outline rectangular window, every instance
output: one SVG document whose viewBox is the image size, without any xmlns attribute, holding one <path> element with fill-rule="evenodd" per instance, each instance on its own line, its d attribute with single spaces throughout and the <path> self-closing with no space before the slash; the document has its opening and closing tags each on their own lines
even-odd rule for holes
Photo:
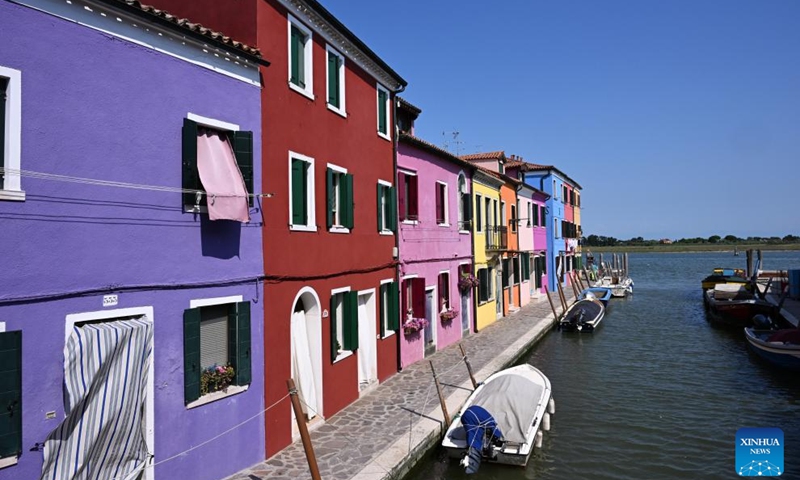
<svg viewBox="0 0 800 480">
<path fill-rule="evenodd" d="M 25 194 L 21 187 L 21 176 L 19 171 L 21 167 L 21 71 L 0 66 L 0 200 L 25 201 Z"/>
<path fill-rule="evenodd" d="M 539 210 L 540 210 L 540 214 L 539 225 L 543 227 L 546 227 L 546 209 L 545 205 L 540 205 Z"/>
<path fill-rule="evenodd" d="M 314 184 L 314 159 L 290 151 L 290 200 L 289 204 L 290 214 L 290 230 L 316 231 L 316 224 L 314 202 L 315 191 Z"/>
<path fill-rule="evenodd" d="M 346 117 L 345 100 L 345 76 L 344 57 L 328 45 L 326 46 L 327 60 L 327 104 L 329 109 L 341 115 Z"/>
<path fill-rule="evenodd" d="M 493 222 L 492 221 L 492 215 L 491 217 L 492 209 L 492 200 L 488 198 L 485 198 L 485 217 L 486 231 L 489 232 L 491 231 Z"/>
<path fill-rule="evenodd" d="M 506 205 L 505 201 L 501 201 L 500 204 L 500 221 L 498 225 L 499 226 L 504 227 L 508 226 L 506 221 L 507 217 L 506 210 Z"/>
<path fill-rule="evenodd" d="M 312 99 L 314 98 L 313 91 L 312 32 L 289 14 L 288 18 L 289 66 L 289 86 L 294 90 Z"/>
<path fill-rule="evenodd" d="M 553 196 L 554 200 L 558 200 L 558 193 L 557 182 L 554 178 L 553 183 Z"/>
<path fill-rule="evenodd" d="M 377 185 L 377 227 L 379 233 L 389 233 L 396 232 L 396 215 L 395 211 L 396 195 L 396 190 L 390 183 L 380 181 Z"/>
<path fill-rule="evenodd" d="M 521 268 L 521 258 L 522 257 L 518 256 L 512 259 L 513 267 L 513 283 L 516 285 L 520 284 L 521 280 L 522 273 Z"/>
<path fill-rule="evenodd" d="M 527 204 L 527 227 L 529 227 L 533 226 L 533 215 L 532 213 L 534 209 L 533 208 L 533 204 L 530 202 L 526 202 Z"/>
<path fill-rule="evenodd" d="M 22 452 L 22 377 L 21 373 L 22 365 L 22 331 L 0 332 L 0 403 L 0 453 L 0 464 L 13 465 Z"/>
<path fill-rule="evenodd" d="M 508 288 L 510 284 L 511 273 L 511 269 L 510 260 L 506 258 L 502 260 L 502 288 Z"/>
<path fill-rule="evenodd" d="M 398 172 L 399 190 L 399 204 L 400 220 L 405 221 L 418 221 L 418 198 L 417 175 L 406 172 Z"/>
<path fill-rule="evenodd" d="M 560 238 L 559 229 L 559 222 L 557 218 L 554 218 L 553 221 L 553 229 L 554 237 L 556 238 Z"/>
<path fill-rule="evenodd" d="M 534 226 L 538 226 L 540 225 L 539 220 L 539 206 L 533 203 L 532 208 L 532 225 Z"/>
<path fill-rule="evenodd" d="M 438 225 L 447 225 L 448 223 L 447 185 L 438 181 L 435 186 L 436 190 L 435 192 L 436 204 L 436 221 Z"/>
<path fill-rule="evenodd" d="M 357 317 L 358 311 L 358 293 L 354 291 L 344 291 L 332 294 L 330 302 L 331 358 L 334 363 L 340 356 L 358 349 L 358 321 Z"/>
<path fill-rule="evenodd" d="M 410 317 L 413 318 L 426 318 L 426 304 L 425 281 L 423 278 L 412 278 L 403 280 L 402 299 L 402 320 L 403 322 Z"/>
<path fill-rule="evenodd" d="M 522 281 L 529 281 L 531 276 L 530 265 L 530 253 L 522 253 L 520 261 L 522 273 Z"/>
<path fill-rule="evenodd" d="M 207 207 L 207 197 L 213 197 L 216 193 L 228 195 L 231 191 L 241 195 L 241 199 L 220 197 L 220 203 L 214 205 L 226 209 L 220 213 L 214 212 L 216 219 L 249 220 L 248 206 L 253 206 L 253 163 L 253 134 L 249 131 L 240 131 L 237 125 L 196 115 L 191 113 L 183 120 L 182 135 L 182 189 L 195 191 L 183 193 L 182 203 L 186 211 L 198 212 Z M 204 185 L 200 178 L 200 170 L 204 170 L 204 175 L 211 175 L 215 180 L 208 185 Z M 231 204 L 237 215 L 222 218 L 218 216 L 231 212 Z"/>
<path fill-rule="evenodd" d="M 231 385 L 248 385 L 251 381 L 251 335 L 250 302 L 235 302 L 191 308 L 184 311 L 184 357 L 185 401 L 187 405 L 202 396 L 214 393 L 215 384 L 209 381 L 210 375 L 218 366 L 229 370 Z"/>
<path fill-rule="evenodd" d="M 511 205 L 511 218 L 510 222 L 511 226 L 511 231 L 516 233 L 517 229 L 517 206 L 515 205 Z"/>
<path fill-rule="evenodd" d="M 338 232 L 347 231 L 353 227 L 353 175 L 348 174 L 346 170 L 329 164 L 326 174 L 327 210 L 327 226 L 329 230 Z"/>
<path fill-rule="evenodd" d="M 459 206 L 459 210 L 458 227 L 460 231 L 466 231 L 471 228 L 472 214 L 472 201 L 466 185 L 466 180 L 464 175 L 460 174 L 458 178 Z"/>
<path fill-rule="evenodd" d="M 389 91 L 379 84 L 377 86 L 377 134 L 388 140 L 391 140 L 390 131 L 390 104 L 389 102 L 390 98 Z"/>
<path fill-rule="evenodd" d="M 489 292 L 491 291 L 489 283 L 489 272 L 488 268 L 478 269 L 478 278 L 479 282 L 478 293 L 478 298 L 479 302 L 487 302 L 489 299 Z"/>
<path fill-rule="evenodd" d="M 439 307 L 440 311 L 446 309 L 452 308 L 450 301 L 450 289 L 449 272 L 441 272 L 438 276 L 438 281 Z"/>
<path fill-rule="evenodd" d="M 562 191 L 563 195 L 562 197 L 563 201 L 565 204 L 569 202 L 568 193 L 568 188 L 566 185 L 562 185 Z"/>
<path fill-rule="evenodd" d="M 476 204 L 477 206 L 475 210 L 476 229 L 476 233 L 480 233 L 483 231 L 482 214 L 482 196 L 476 194 Z"/>
<path fill-rule="evenodd" d="M 383 282 L 380 286 L 380 326 L 381 330 L 380 334 L 382 339 L 398 330 L 399 330 L 399 291 L 396 282 Z"/>
</svg>

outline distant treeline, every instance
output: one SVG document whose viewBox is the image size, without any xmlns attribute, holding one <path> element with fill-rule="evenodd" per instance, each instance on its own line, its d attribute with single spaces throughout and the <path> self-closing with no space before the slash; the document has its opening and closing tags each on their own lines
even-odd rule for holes
<svg viewBox="0 0 800 480">
<path fill-rule="evenodd" d="M 604 246 L 649 246 L 669 244 L 702 245 L 700 244 L 722 244 L 729 245 L 746 244 L 750 245 L 759 243 L 770 244 L 787 244 L 800 242 L 800 237 L 791 234 L 783 237 L 752 237 L 740 238 L 733 235 L 729 235 L 722 237 L 718 235 L 713 235 L 707 238 L 696 237 L 694 238 L 683 238 L 675 240 L 671 239 L 645 239 L 642 237 L 636 237 L 626 240 L 621 240 L 614 237 L 597 235 L 590 235 L 582 239 L 585 246 L 595 246 L 599 247 Z"/>
</svg>

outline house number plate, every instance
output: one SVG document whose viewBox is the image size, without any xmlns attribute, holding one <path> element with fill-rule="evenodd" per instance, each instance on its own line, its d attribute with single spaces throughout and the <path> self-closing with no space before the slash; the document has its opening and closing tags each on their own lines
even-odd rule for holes
<svg viewBox="0 0 800 480">
<path fill-rule="evenodd" d="M 104 307 L 115 306 L 118 304 L 118 295 L 105 295 L 103 298 L 103 305 Z"/>
</svg>

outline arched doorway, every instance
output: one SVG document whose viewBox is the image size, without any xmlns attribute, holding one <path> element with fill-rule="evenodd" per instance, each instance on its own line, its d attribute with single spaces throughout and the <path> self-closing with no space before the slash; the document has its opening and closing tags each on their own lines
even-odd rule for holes
<svg viewBox="0 0 800 480">
<path fill-rule="evenodd" d="M 322 420 L 323 405 L 322 352 L 322 335 L 321 312 L 319 297 L 313 289 L 306 287 L 299 291 L 294 301 L 291 313 L 291 374 L 297 387 L 306 422 Z M 293 438 L 297 433 L 294 412 L 292 413 Z"/>
</svg>

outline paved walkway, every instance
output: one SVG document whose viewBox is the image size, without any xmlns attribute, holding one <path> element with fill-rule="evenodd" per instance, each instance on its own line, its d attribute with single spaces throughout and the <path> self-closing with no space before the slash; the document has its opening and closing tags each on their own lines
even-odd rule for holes
<svg viewBox="0 0 800 480">
<path fill-rule="evenodd" d="M 371 392 L 330 418 L 310 434 L 323 480 L 345 479 L 376 480 L 402 477 L 416 462 L 440 440 L 442 432 L 442 416 L 428 361 L 432 360 L 443 385 L 450 416 L 455 415 L 472 389 L 457 343 L 396 374 Z M 513 314 L 462 340 L 478 381 L 515 362 L 551 328 L 554 316 L 545 297 Z M 232 476 L 227 480 L 298 480 L 311 478 L 301 442 L 297 441 L 270 459 Z"/>
</svg>

